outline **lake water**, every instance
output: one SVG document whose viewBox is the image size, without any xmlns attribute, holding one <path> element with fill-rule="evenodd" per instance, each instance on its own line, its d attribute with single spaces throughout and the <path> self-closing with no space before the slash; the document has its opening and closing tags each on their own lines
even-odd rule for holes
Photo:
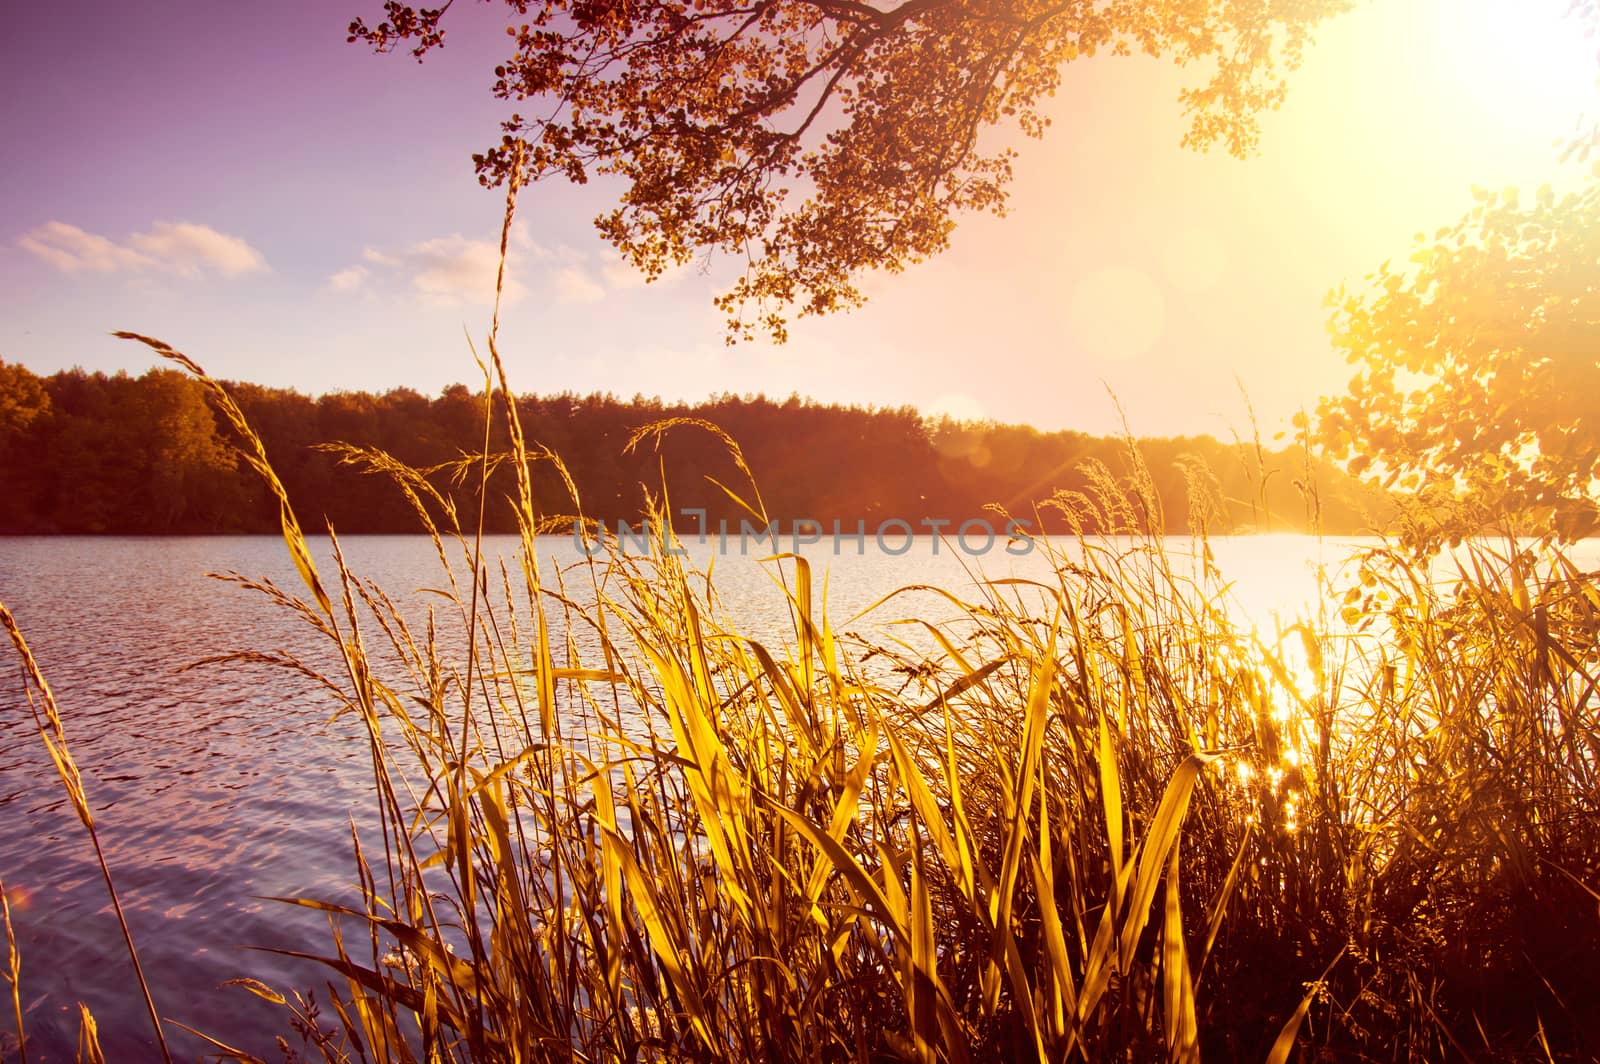
<svg viewBox="0 0 1600 1064">
<path fill-rule="evenodd" d="M 242 649 L 303 652 L 315 646 L 304 626 L 252 594 L 204 575 L 229 569 L 299 589 L 282 541 L 276 537 L 0 538 L 0 598 L 14 611 L 53 689 L 161 1013 L 273 1060 L 272 1036 L 285 1032 L 280 1012 L 225 980 L 247 975 L 284 988 L 321 986 L 323 970 L 248 949 L 262 945 L 323 951 L 327 926 L 307 910 L 262 899 L 278 896 L 345 898 L 353 877 L 348 826 L 367 822 L 371 800 L 368 750 L 355 722 L 328 723 L 331 705 L 281 671 L 258 668 L 179 670 L 200 658 Z M 9 645 L 0 656 L 0 874 L 11 901 L 22 962 L 22 992 L 31 1061 L 72 1060 L 81 1000 L 95 1013 L 110 1061 L 138 1061 L 153 1055 L 143 1008 L 88 840 L 67 803 L 33 726 Z M 806 548 L 819 580 L 827 573 L 830 616 L 841 621 L 895 588 L 918 583 L 970 591 L 976 567 L 988 578 L 1047 574 L 1041 555 L 1010 556 L 999 546 L 980 558 L 921 537 L 898 556 L 845 541 L 837 555 L 827 542 Z M 1264 623 L 1273 610 L 1291 614 L 1315 596 L 1315 564 L 1346 557 L 1350 545 L 1286 535 L 1212 540 L 1217 561 L 1244 607 Z M 398 597 L 440 583 L 437 562 L 423 537 L 351 537 L 342 543 L 352 568 Z M 719 592 L 740 623 L 770 629 L 784 616 L 782 595 L 761 562 L 735 548 L 714 561 Z M 570 565 L 581 558 L 569 537 L 540 540 L 542 564 Z M 884 621 L 926 610 L 943 616 L 937 596 L 925 594 L 883 610 Z M 180 1059 L 195 1059 L 206 1047 L 174 1027 L 169 1036 Z M 485 553 L 513 556 L 518 544 L 510 537 L 488 540 Z M 691 548 L 699 565 L 709 560 L 709 548 Z"/>
</svg>

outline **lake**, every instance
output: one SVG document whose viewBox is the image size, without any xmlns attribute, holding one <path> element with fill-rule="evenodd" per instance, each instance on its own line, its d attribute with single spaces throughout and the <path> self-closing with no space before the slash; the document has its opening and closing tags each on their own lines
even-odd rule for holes
<svg viewBox="0 0 1600 1064">
<path fill-rule="evenodd" d="M 283 896 L 345 899 L 353 878 L 349 826 L 369 821 L 371 768 L 364 735 L 355 721 L 330 721 L 330 702 L 282 670 L 228 666 L 179 671 L 199 659 L 242 649 L 316 653 L 319 649 L 305 627 L 258 596 L 204 574 L 230 570 L 300 588 L 281 539 L 274 537 L 90 538 L 0 538 L 0 598 L 13 610 L 55 692 L 157 1005 L 168 1016 L 274 1060 L 273 1035 L 286 1033 L 281 1012 L 226 980 L 248 975 L 282 988 L 321 986 L 323 970 L 249 947 L 326 949 L 327 927 L 314 913 L 265 899 Z M 0 874 L 11 901 L 22 961 L 22 992 L 31 1061 L 73 1060 L 80 1000 L 95 1012 L 109 1060 L 140 1060 L 154 1053 L 143 1008 L 87 837 L 71 811 L 32 723 L 9 645 L 0 690 Z M 826 573 L 829 614 L 839 623 L 898 587 L 920 583 L 969 592 L 976 570 L 991 578 L 1048 574 L 1042 555 L 1008 556 L 1001 543 L 979 558 L 922 536 L 896 555 L 848 541 L 807 546 L 819 584 Z M 1285 535 L 1212 540 L 1217 562 L 1249 616 L 1267 625 L 1274 611 L 1291 615 L 1315 597 L 1317 564 L 1346 558 L 1353 543 Z M 419 590 L 441 582 L 437 562 L 425 537 L 356 536 L 341 541 L 352 569 L 421 610 Z M 730 613 L 753 632 L 776 631 L 787 614 L 768 565 L 732 545 L 715 557 L 716 583 Z M 936 594 L 924 593 L 883 608 L 880 619 L 950 612 Z M 569 566 L 583 559 L 570 537 L 540 539 L 541 565 Z M 169 1036 L 179 1057 L 194 1060 L 206 1047 L 175 1027 Z M 491 537 L 484 552 L 514 557 L 515 538 Z M 714 545 L 690 545 L 696 564 L 711 562 Z M 1588 543 L 1579 560 L 1592 569 L 1600 550 Z"/>
</svg>

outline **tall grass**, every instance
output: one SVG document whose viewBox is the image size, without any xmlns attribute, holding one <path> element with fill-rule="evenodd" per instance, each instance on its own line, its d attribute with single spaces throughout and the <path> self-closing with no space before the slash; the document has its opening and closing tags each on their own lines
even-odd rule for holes
<svg viewBox="0 0 1600 1064">
<path fill-rule="evenodd" d="M 82 775 L 68 747 L 62 719 L 52 691 L 11 611 L 0 601 L 0 628 L 7 634 L 21 664 L 23 687 L 37 732 L 50 757 L 68 801 L 88 836 L 134 971 L 136 987 L 142 997 L 161 1057 L 169 1064 L 172 1060 L 165 1035 L 101 842 Z M 0 884 L 0 915 L 3 919 L 7 948 L 7 971 L 4 977 L 9 987 L 17 1033 L 19 1059 L 25 1063 L 27 1055 L 20 987 L 21 962 L 11 923 L 9 902 Z M 82 1011 L 84 1047 L 79 1059 L 98 1059 L 93 1020 L 86 1008 Z"/>
<path fill-rule="evenodd" d="M 371 450 L 345 455 L 411 498 L 451 594 L 423 619 L 350 571 L 335 535 L 325 580 L 284 496 L 284 530 L 306 594 L 255 584 L 337 650 L 337 676 L 283 658 L 366 724 L 381 832 L 360 840 L 357 895 L 297 903 L 328 912 L 334 936 L 321 960 L 338 978 L 329 1018 L 257 984 L 251 988 L 292 1008 L 308 1054 L 327 1061 L 1197 1059 L 1201 1056 L 1285 1061 L 1297 1043 L 1336 1058 L 1405 1060 L 1593 1053 L 1600 827 L 1594 666 L 1600 602 L 1594 579 L 1554 549 L 1477 545 L 1461 557 L 1452 584 L 1396 552 L 1370 551 L 1349 575 L 1339 623 L 1302 622 L 1273 637 L 1234 620 L 1222 575 L 1208 565 L 1187 573 L 1155 535 L 1049 544 L 1050 579 L 990 581 L 970 600 L 941 590 L 946 616 L 914 618 L 905 637 L 862 639 L 831 617 L 804 557 L 771 559 L 791 621 L 781 639 L 756 639 L 727 619 L 710 576 L 689 570 L 662 521 L 648 556 L 611 548 L 567 571 L 543 572 L 526 467 L 534 458 L 507 402 L 522 549 L 493 572 L 476 533 L 427 477 Z M 735 487 L 741 501 L 765 521 L 756 493 Z M 247 434 L 224 390 L 213 396 Z M 892 619 L 900 595 L 872 611 Z"/>
<path fill-rule="evenodd" d="M 834 618 L 805 557 L 769 559 L 789 620 L 780 637 L 758 638 L 727 618 L 713 575 L 689 569 L 662 519 L 648 555 L 607 548 L 566 571 L 541 568 L 538 537 L 553 510 L 583 513 L 578 495 L 545 509 L 532 497 L 529 463 L 560 460 L 525 439 L 492 332 L 485 367 L 486 418 L 504 418 L 512 453 L 479 456 L 456 473 L 511 462 L 521 550 L 497 566 L 482 555 L 483 504 L 468 521 L 434 479 L 377 451 L 345 449 L 346 461 L 395 483 L 433 544 L 446 596 L 423 616 L 353 572 L 331 532 L 332 565 L 321 571 L 266 454 L 228 393 L 167 344 L 134 336 L 197 375 L 241 437 L 243 457 L 275 493 L 302 589 L 240 581 L 301 618 L 335 653 L 336 670 L 262 653 L 241 660 L 295 670 L 365 725 L 379 831 L 356 840 L 358 888 L 349 898 L 287 901 L 327 913 L 331 938 L 313 954 L 333 976 L 328 1007 L 246 980 L 245 988 L 282 1005 L 301 1045 L 283 1052 L 321 1061 L 703 1061 L 1288 1059 L 1431 1060 L 1447 1058 L 1584 1059 L 1599 1050 L 1600 752 L 1595 674 L 1600 598 L 1595 579 L 1547 544 L 1472 545 L 1449 580 L 1395 551 L 1371 551 L 1327 593 L 1334 610 L 1273 634 L 1239 621 L 1198 527 L 1196 571 L 1167 554 L 1145 483 L 1097 476 L 1095 495 L 1053 500 L 1065 511 L 1120 515 L 1126 537 L 1046 543 L 1048 578 L 984 582 L 967 598 L 936 588 L 945 609 L 856 636 L 862 618 Z M 735 443 L 727 490 L 761 522 L 767 516 Z M 634 443 L 664 445 L 699 423 L 652 426 Z M 905 597 L 895 594 L 869 612 L 892 620 Z M 225 1059 L 258 1059 L 214 1032 Z"/>
</svg>

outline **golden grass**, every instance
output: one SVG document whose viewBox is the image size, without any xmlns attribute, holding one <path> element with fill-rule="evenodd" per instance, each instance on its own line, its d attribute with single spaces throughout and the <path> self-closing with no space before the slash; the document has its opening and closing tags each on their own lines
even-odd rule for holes
<svg viewBox="0 0 1600 1064">
<path fill-rule="evenodd" d="M 60 714 L 52 691 L 9 609 L 0 601 L 0 627 L 7 633 L 22 664 L 24 688 L 37 732 L 47 750 L 69 802 L 88 835 L 113 908 L 162 1057 L 170 1064 L 172 1060 L 163 1030 L 101 843 L 81 774 L 69 750 Z M 11 927 L 8 903 L 4 912 L 8 946 L 10 974 L 7 981 L 11 986 L 20 1056 L 25 1060 L 26 1054 L 19 985 L 20 960 Z M 85 1041 L 79 1059 L 97 1059 L 99 1054 L 92 1018 L 86 1008 L 82 1011 Z"/>
<path fill-rule="evenodd" d="M 20 1064 L 27 1064 L 23 1010 L 20 991 L 21 983 L 21 961 L 11 920 L 10 902 L 3 879 L 0 879 L 0 928 L 3 928 L 6 945 L 6 968 L 0 975 L 5 982 L 10 996 L 17 1041 L 16 1047 Z M 8 1047 L 0 1041 L 0 1051 Z"/>
<path fill-rule="evenodd" d="M 1447 593 L 1401 556 L 1372 551 L 1349 582 L 1350 632 L 1301 623 L 1275 645 L 1230 619 L 1220 573 L 1183 577 L 1156 537 L 1051 544 L 1052 579 L 991 582 L 906 638 L 865 642 L 829 617 L 804 557 L 772 558 L 792 620 L 782 641 L 758 641 L 726 621 L 710 577 L 687 570 L 660 521 L 650 556 L 607 551 L 546 579 L 537 562 L 538 512 L 521 477 L 522 546 L 512 569 L 493 573 L 476 534 L 424 477 L 377 453 L 349 454 L 412 498 L 452 595 L 422 621 L 348 569 L 336 536 L 326 583 L 285 496 L 283 530 L 307 595 L 244 582 L 300 617 L 339 654 L 336 676 L 269 654 L 244 660 L 299 671 L 366 724 L 382 837 L 360 840 L 357 896 L 305 902 L 334 920 L 326 964 L 340 984 L 327 1018 L 256 983 L 248 988 L 284 1005 L 313 1059 L 384 1061 L 1194 1059 L 1207 1052 L 1286 1061 L 1311 1021 L 1328 1051 L 1415 1060 L 1504 1050 L 1511 1016 L 1474 987 L 1517 949 L 1552 990 L 1523 1017 L 1572 1044 L 1583 1024 L 1567 973 L 1548 969 L 1509 904 L 1554 906 L 1593 957 L 1596 937 L 1573 900 L 1594 901 L 1598 738 L 1593 671 L 1600 591 L 1559 552 L 1473 548 Z M 44 704 L 39 730 L 88 829 L 93 827 L 47 686 L 30 665 Z M 1490 952 L 1464 980 L 1455 952 Z M 254 1060 L 218 1035 L 224 1057 Z"/>
<path fill-rule="evenodd" d="M 328 1061 L 912 1061 L 1288 1059 L 1298 1046 L 1333 1059 L 1531 1058 L 1594 1051 L 1596 990 L 1581 973 L 1600 958 L 1596 854 L 1600 852 L 1596 580 L 1549 546 L 1472 547 L 1448 589 L 1413 559 L 1373 550 L 1336 594 L 1344 620 L 1302 622 L 1274 641 L 1233 620 L 1222 576 L 1208 565 L 1191 578 L 1166 554 L 1145 490 L 1104 478 L 1095 497 L 1057 501 L 1122 516 L 1128 539 L 1049 543 L 1050 578 L 988 582 L 969 600 L 941 590 L 949 612 L 867 640 L 831 617 L 804 557 L 769 558 L 791 619 L 782 639 L 759 640 L 727 620 L 710 575 L 687 569 L 661 519 L 646 557 L 610 548 L 566 571 L 541 571 L 529 460 L 559 460 L 526 441 L 491 332 L 480 490 L 492 460 L 513 463 L 521 550 L 497 569 L 482 553 L 483 496 L 471 523 L 427 476 L 375 451 L 345 451 L 345 460 L 396 483 L 430 536 L 448 595 L 421 618 L 351 571 L 332 532 L 332 567 L 321 572 L 265 453 L 226 391 L 163 342 L 133 336 L 194 373 L 241 435 L 243 456 L 274 492 L 305 595 L 240 580 L 299 617 L 338 655 L 334 674 L 266 653 L 238 660 L 297 671 L 365 725 L 380 832 L 356 841 L 358 888 L 350 898 L 292 901 L 329 914 L 330 941 L 316 956 L 336 980 L 329 1009 L 247 980 L 244 988 L 282 1006 L 304 1058 Z M 39 728 L 86 827 L 94 831 L 52 700 L 8 614 L 2 614 L 45 700 Z M 507 420 L 510 459 L 487 454 L 489 418 Z M 754 483 L 723 487 L 764 524 Z M 648 427 L 630 445 L 655 444 L 693 423 Z M 218 1032 L 212 1043 L 224 1059 L 257 1060 Z M 725 439 L 733 469 L 753 482 L 734 441 Z"/>
</svg>

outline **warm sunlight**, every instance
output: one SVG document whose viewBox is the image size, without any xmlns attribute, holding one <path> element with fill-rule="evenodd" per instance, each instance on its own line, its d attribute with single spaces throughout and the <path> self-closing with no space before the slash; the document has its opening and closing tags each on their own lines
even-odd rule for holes
<svg viewBox="0 0 1600 1064">
<path fill-rule="evenodd" d="M 1069 308 L 1072 343 L 1080 350 L 1098 359 L 1120 361 L 1147 354 L 1161 337 L 1165 322 L 1165 301 L 1159 286 L 1141 270 L 1111 265 L 1095 271 L 1079 281 L 1070 295 Z"/>
<path fill-rule="evenodd" d="M 1323 36 L 1323 49 L 1308 58 L 1309 84 L 1319 114 L 1343 108 L 1365 116 L 1376 132 L 1386 108 L 1394 120 L 1387 124 L 1387 149 L 1402 158 L 1409 154 L 1406 142 L 1428 146 L 1443 160 L 1473 168 L 1453 175 L 1456 183 L 1539 183 L 1562 175 L 1553 143 L 1578 132 L 1580 121 L 1600 116 L 1600 39 L 1585 35 L 1582 23 L 1568 16 L 1569 0 L 1369 0 L 1342 23 L 1332 22 Z M 1338 63 L 1337 80 L 1317 76 L 1326 64 Z M 1346 147 L 1371 150 L 1358 141 Z"/>
<path fill-rule="evenodd" d="M 1583 34 L 1581 26 L 1567 15 L 1572 0 L 1431 0 L 1427 14 L 1438 35 L 1427 51 L 1427 65 L 1461 101 L 1463 110 L 1485 116 L 1500 130 L 1541 129 L 1565 120 L 1575 126 L 1578 118 L 1600 113 L 1600 73 L 1596 67 L 1600 39 Z"/>
<path fill-rule="evenodd" d="M 402 0 L 79 0 L 11 5 L 0 43 L 0 583 L 0 1064 L 283 1060 L 313 1064 L 955 1064 L 1600 1061 L 1600 0 L 487 0 L 422 6 Z"/>
</svg>

